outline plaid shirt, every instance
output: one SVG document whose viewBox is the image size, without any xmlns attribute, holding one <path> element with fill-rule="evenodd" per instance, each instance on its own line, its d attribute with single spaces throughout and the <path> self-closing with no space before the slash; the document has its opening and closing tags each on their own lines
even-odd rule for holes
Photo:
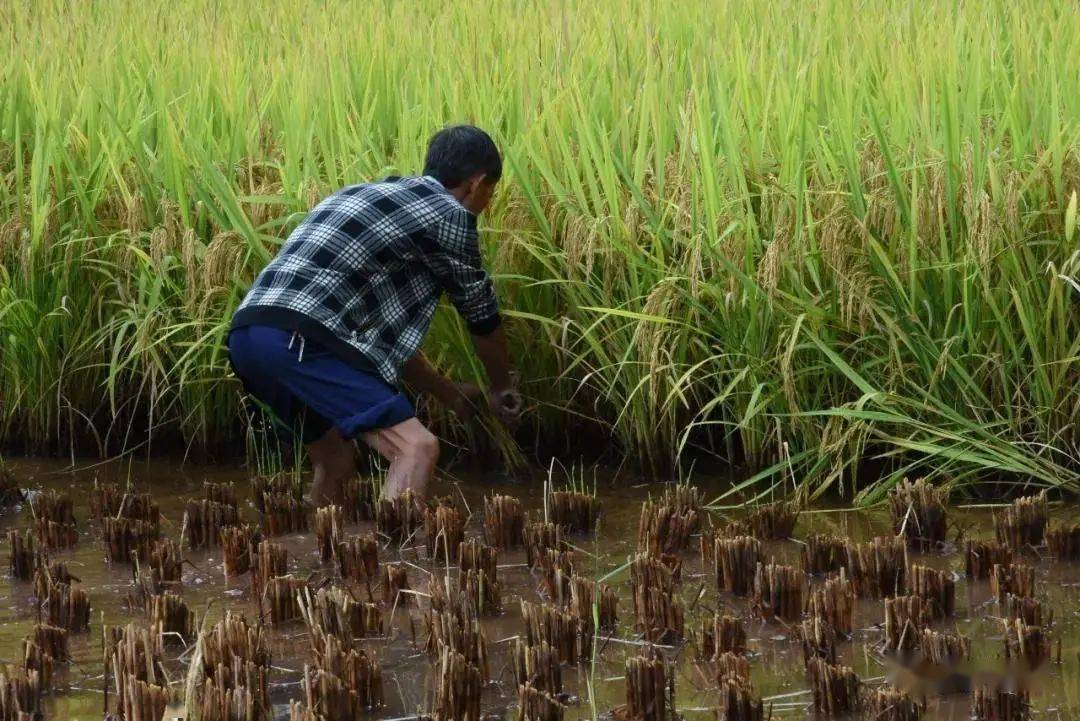
<svg viewBox="0 0 1080 721">
<path fill-rule="evenodd" d="M 481 265 L 476 220 L 435 178 L 426 177 L 390 178 L 376 183 L 347 186 L 323 200 L 291 234 L 276 256 L 258 276 L 234 316 L 232 326 L 267 325 L 297 331 L 322 343 L 346 361 L 374 371 L 391 385 L 397 385 L 401 366 L 417 352 L 427 331 L 440 295 L 445 291 L 474 335 L 487 335 L 501 323 L 491 279 Z"/>
</svg>

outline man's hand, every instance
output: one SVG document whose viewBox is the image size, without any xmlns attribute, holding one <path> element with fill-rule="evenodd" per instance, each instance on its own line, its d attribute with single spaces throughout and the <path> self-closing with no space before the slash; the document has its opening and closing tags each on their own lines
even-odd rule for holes
<svg viewBox="0 0 1080 721">
<path fill-rule="evenodd" d="M 462 422 L 469 422 L 475 415 L 482 403 L 484 394 L 480 387 L 470 383 L 460 382 L 454 384 L 454 393 L 448 400 L 447 406 Z"/>
<path fill-rule="evenodd" d="M 504 426 L 511 430 L 515 429 L 520 421 L 521 414 L 524 408 L 524 401 L 522 396 L 516 389 L 497 390 L 493 389 L 489 391 L 488 398 L 489 405 L 495 415 Z"/>
</svg>

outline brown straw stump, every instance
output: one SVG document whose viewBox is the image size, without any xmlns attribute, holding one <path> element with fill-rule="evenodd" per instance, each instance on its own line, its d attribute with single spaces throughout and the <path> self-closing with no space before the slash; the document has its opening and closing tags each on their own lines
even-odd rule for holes
<svg viewBox="0 0 1080 721">
<path fill-rule="evenodd" d="M 505 549 L 521 546 L 524 541 L 525 515 L 521 501 L 514 496 L 494 494 L 484 498 L 483 511 L 483 523 L 484 539 L 487 544 L 499 549 Z"/>
<path fill-rule="evenodd" d="M 1006 593 L 1003 599 L 999 601 L 1002 607 L 1002 614 L 1005 619 L 1011 620 L 1019 620 L 1025 624 L 1034 626 L 1049 627 L 1053 622 L 1053 609 L 1047 607 L 1039 600 L 1030 596 L 1020 596 L 1010 593 Z"/>
<path fill-rule="evenodd" d="M 336 552 L 339 573 L 343 579 L 358 582 L 364 582 L 374 579 L 378 572 L 378 544 L 374 533 L 369 533 L 363 536 L 354 536 L 339 543 Z"/>
<path fill-rule="evenodd" d="M 126 518 L 106 517 L 103 521 L 103 531 L 106 560 L 110 563 L 132 563 L 134 559 L 141 563 L 148 561 L 151 545 L 156 539 L 158 531 L 154 526 L 145 522 Z"/>
<path fill-rule="evenodd" d="M 353 522 L 361 522 L 374 521 L 376 517 L 376 508 L 379 491 L 377 481 L 373 478 L 367 478 L 356 476 L 345 482 L 343 489 L 343 500 L 342 504 L 346 521 Z"/>
<path fill-rule="evenodd" d="M 963 635 L 955 633 L 940 632 L 929 628 L 925 628 L 920 632 L 918 646 L 923 658 L 933 664 L 954 667 L 958 664 L 969 659 L 971 654 L 971 643 L 969 638 Z"/>
<path fill-rule="evenodd" d="M 265 493 L 263 500 L 263 528 L 268 536 L 276 536 L 308 530 L 309 523 L 308 512 L 302 501 L 297 499 L 294 495 L 282 493 Z"/>
<path fill-rule="evenodd" d="M 593 495 L 576 491 L 551 491 L 548 495 L 547 502 L 551 520 L 555 524 L 564 527 L 569 533 L 591 533 L 594 529 L 600 514 L 601 505 L 598 499 Z"/>
<path fill-rule="evenodd" d="M 465 523 L 462 514 L 456 508 L 446 505 L 438 505 L 433 508 L 426 508 L 424 516 L 424 525 L 428 558 L 438 563 L 447 564 L 458 560 L 460 546 L 464 539 L 464 530 Z"/>
<path fill-rule="evenodd" d="M 1027 625 L 1020 619 L 1003 621 L 1005 636 L 1005 658 L 1021 660 L 1031 669 L 1036 669 L 1051 658 L 1051 640 L 1047 632 L 1040 626 Z"/>
<path fill-rule="evenodd" d="M 536 568 L 547 550 L 562 551 L 566 551 L 570 548 L 563 536 L 563 529 L 555 524 L 547 522 L 530 522 L 526 523 L 523 533 L 523 542 L 526 549 L 526 555 L 527 565 L 531 568 Z"/>
<path fill-rule="evenodd" d="M 802 549 L 802 561 L 803 569 L 807 574 L 820 575 L 838 571 L 846 565 L 848 541 L 844 538 L 829 534 L 814 534 L 808 536 Z"/>
<path fill-rule="evenodd" d="M 1013 562 L 1013 554 L 1011 548 L 996 541 L 983 541 L 967 540 L 964 547 L 965 563 L 965 575 L 969 580 L 988 579 L 995 564 L 1007 566 Z"/>
<path fill-rule="evenodd" d="M 1045 540 L 1050 554 L 1060 561 L 1080 561 L 1080 523 L 1056 525 L 1045 532 Z"/>
<path fill-rule="evenodd" d="M 516 715 L 516 721 L 562 721 L 566 710 L 566 706 L 546 691 L 535 688 L 528 684 L 518 684 L 518 703 Z"/>
<path fill-rule="evenodd" d="M 481 698 L 483 678 L 479 669 L 468 661 L 463 655 L 444 646 L 439 650 L 436 668 L 436 690 L 432 716 L 435 721 L 480 721 Z"/>
<path fill-rule="evenodd" d="M 1009 594 L 1025 597 L 1033 597 L 1035 593 L 1035 578 L 1034 567 L 1026 564 L 1014 563 L 1007 566 L 996 564 L 993 568 L 990 577 L 991 592 L 1000 602 Z"/>
<path fill-rule="evenodd" d="M 790 538 L 793 532 L 801 510 L 799 504 L 792 502 L 778 502 L 759 507 L 752 512 L 743 523 L 749 530 L 750 535 L 761 540 L 777 540 Z"/>
<path fill-rule="evenodd" d="M 899 651 L 912 650 L 918 647 L 921 632 L 934 618 L 933 603 L 920 596 L 909 595 L 885 599 L 884 606 L 885 621 L 884 628 L 884 646 L 887 651 Z"/>
<path fill-rule="evenodd" d="M 909 595 L 919 596 L 930 602 L 934 619 L 948 618 L 953 616 L 955 608 L 955 584 L 951 572 L 938 570 L 918 564 L 911 564 L 908 569 L 906 575 L 907 588 Z"/>
<path fill-rule="evenodd" d="M 854 586 L 842 568 L 839 575 L 826 579 L 824 583 L 811 591 L 808 607 L 809 614 L 824 619 L 836 632 L 845 636 L 850 636 L 854 629 L 854 617 L 856 598 Z"/>
<path fill-rule="evenodd" d="M 420 508 L 420 499 L 409 489 L 391 499 L 382 498 L 378 502 L 376 508 L 376 525 L 377 531 L 399 545 L 410 539 L 413 534 L 423 523 L 423 514 Z"/>
<path fill-rule="evenodd" d="M 831 664 L 837 663 L 837 644 L 840 639 L 836 630 L 822 617 L 814 615 L 802 621 L 796 632 L 802 646 L 804 664 L 808 665 L 811 659 L 822 659 Z"/>
<path fill-rule="evenodd" d="M 719 683 L 719 705 L 715 712 L 715 721 L 768 721 L 772 718 L 771 712 L 767 710 L 759 694 L 755 692 L 750 682 L 746 680 L 732 677 L 726 677 Z"/>
<path fill-rule="evenodd" d="M 557 695 L 563 692 L 560 660 L 558 654 L 546 643 L 542 642 L 537 645 L 530 645 L 524 640 L 520 638 L 514 640 L 510 662 L 513 670 L 515 683 L 519 685 L 527 684 L 536 689 Z"/>
<path fill-rule="evenodd" d="M 747 536 L 738 536 L 733 538 L 716 538 L 714 542 L 714 572 L 719 590 L 738 596 L 746 596 L 752 591 L 757 566 L 762 558 L 761 542 L 755 538 Z"/>
<path fill-rule="evenodd" d="M 253 557 L 253 561 L 251 578 L 253 595 L 259 599 L 262 595 L 262 589 L 271 578 L 285 575 L 287 571 L 287 551 L 285 546 L 273 541 L 265 540 L 260 542 Z"/>
<path fill-rule="evenodd" d="M 342 506 L 330 505 L 315 509 L 314 523 L 316 540 L 321 562 L 327 563 L 334 559 L 335 551 L 342 538 L 344 530 L 344 518 Z"/>
<path fill-rule="evenodd" d="M 870 721 L 921 721 L 926 709 L 925 701 L 919 701 L 906 691 L 890 687 L 884 687 L 865 694 L 862 703 L 864 717 Z"/>
<path fill-rule="evenodd" d="M 888 497 L 890 514 L 894 533 L 905 538 L 908 546 L 913 549 L 925 551 L 935 548 L 946 540 L 948 491 L 932 485 L 921 478 L 912 483 L 906 477 L 895 487 L 889 491 Z"/>
<path fill-rule="evenodd" d="M 183 535 L 188 541 L 188 547 L 195 550 L 212 548 L 218 545 L 222 528 L 238 525 L 240 521 L 237 507 L 203 499 L 189 499 L 186 504 Z"/>
<path fill-rule="evenodd" d="M 545 604 L 537 604 L 521 600 L 522 615 L 526 629 L 526 641 L 531 647 L 545 643 L 557 654 L 560 661 L 564 663 L 573 664 L 582 659 L 587 659 L 591 655 L 593 638 L 588 629 L 583 627 L 581 622 L 567 611 Z"/>
<path fill-rule="evenodd" d="M 13 579 L 30 581 L 37 565 L 36 560 L 38 555 L 36 537 L 31 530 L 27 529 L 21 534 L 16 530 L 8 530 L 7 535 L 9 550 L 9 572 Z"/>
<path fill-rule="evenodd" d="M 857 675 L 850 667 L 831 664 L 820 658 L 813 658 L 808 664 L 808 674 L 810 678 L 814 711 L 831 716 L 854 713 L 858 709 L 861 683 Z"/>
<path fill-rule="evenodd" d="M 758 563 L 755 571 L 752 604 L 755 613 L 765 622 L 776 618 L 789 623 L 797 622 L 802 615 L 805 591 L 807 583 L 805 574 L 799 569 L 795 567 L 771 563 L 767 564 Z"/>
<path fill-rule="evenodd" d="M 747 649 L 747 635 L 744 624 L 739 618 L 717 612 L 710 617 L 703 618 L 700 623 L 700 627 L 695 639 L 696 658 L 701 661 L 712 661 L 724 653 L 744 654 Z"/>
<path fill-rule="evenodd" d="M 169 592 L 148 596 L 146 609 L 151 625 L 159 626 L 166 642 L 177 642 L 185 644 L 194 637 L 195 615 L 179 595 Z"/>
<path fill-rule="evenodd" d="M 251 570 L 252 566 L 252 558 L 256 551 L 258 545 L 262 540 L 261 530 L 251 524 L 224 527 L 221 531 L 219 542 L 222 550 L 223 566 L 224 573 L 228 577 L 233 577 L 241 575 Z"/>
<path fill-rule="evenodd" d="M 1049 510 L 1045 491 L 1037 495 L 1018 498 L 1012 504 L 993 516 L 996 539 L 1014 550 L 1021 550 L 1031 547 L 1037 547 L 1043 545 L 1045 532 L 1049 521 Z"/>
<path fill-rule="evenodd" d="M 261 618 L 266 619 L 270 624 L 274 625 L 296 620 L 301 618 L 300 607 L 297 599 L 297 595 L 308 588 L 306 580 L 294 578 L 290 576 L 280 576 L 269 579 L 266 583 L 258 600 Z"/>
<path fill-rule="evenodd" d="M 647 646 L 643 655 L 627 657 L 625 664 L 626 695 L 625 718 L 637 721 L 667 721 L 674 697 L 674 676 L 669 673 L 663 658 Z"/>
<path fill-rule="evenodd" d="M 871 542 L 848 545 L 846 568 L 859 596 L 863 598 L 884 598 L 904 593 L 908 561 L 906 543 L 902 537 L 876 537 Z"/>
<path fill-rule="evenodd" d="M 973 689 L 971 700 L 971 718 L 977 721 L 1026 721 L 1031 718 L 1031 706 L 1029 693 L 1025 691 L 1008 691 L 996 686 L 980 686 Z"/>
<path fill-rule="evenodd" d="M 387 604 L 410 605 L 412 597 L 407 573 L 407 567 L 403 564 L 385 564 L 382 583 L 383 593 L 383 602 Z"/>
</svg>

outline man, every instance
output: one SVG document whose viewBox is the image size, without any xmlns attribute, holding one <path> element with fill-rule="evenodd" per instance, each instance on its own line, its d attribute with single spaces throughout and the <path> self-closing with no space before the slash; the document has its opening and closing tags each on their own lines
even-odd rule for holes
<svg viewBox="0 0 1080 721">
<path fill-rule="evenodd" d="M 355 473 L 352 442 L 357 436 L 391 462 L 383 494 L 391 498 L 409 488 L 423 497 L 438 459 L 439 441 L 415 416 L 414 407 L 398 387 L 401 379 L 467 417 L 481 392 L 476 386 L 453 382 L 436 372 L 419 351 L 440 295 L 445 291 L 470 330 L 475 350 L 491 383 L 487 401 L 498 418 L 507 426 L 515 425 L 523 404 L 512 384 L 510 363 L 492 282 L 480 263 L 476 216 L 486 209 L 502 171 L 502 161 L 492 138 L 474 126 L 455 126 L 442 129 L 430 141 L 422 177 L 388 178 L 384 181 L 345 187 L 322 201 L 293 232 L 269 265 L 259 274 L 234 316 L 228 341 L 231 364 L 248 393 L 270 409 L 278 426 L 302 437 L 315 471 L 310 500 L 317 505 L 341 502 L 343 482 Z"/>
</svg>

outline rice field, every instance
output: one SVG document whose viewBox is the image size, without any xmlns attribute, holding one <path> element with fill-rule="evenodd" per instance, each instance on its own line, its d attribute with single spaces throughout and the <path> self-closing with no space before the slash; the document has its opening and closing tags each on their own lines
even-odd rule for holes
<svg viewBox="0 0 1080 721">
<path fill-rule="evenodd" d="M 432 407 L 429 416 L 439 433 L 467 452 L 520 464 L 537 446 L 556 453 L 578 452 L 569 438 L 665 471 L 707 456 L 749 468 L 745 485 L 762 493 L 796 482 L 814 493 L 862 491 L 861 502 L 875 502 L 903 475 L 927 475 L 975 490 L 990 482 L 1077 488 L 1080 451 L 1080 241 L 1078 235 L 1080 61 L 1069 29 L 1080 26 L 1076 3 L 822 0 L 812 4 L 763 0 L 444 3 L 432 0 L 350 3 L 287 0 L 87 3 L 41 0 L 0 3 L 0 446 L 26 451 L 93 455 L 181 448 L 199 454 L 241 449 L 250 434 L 221 348 L 229 317 L 248 283 L 317 198 L 344 184 L 419 169 L 427 137 L 445 123 L 467 121 L 489 129 L 505 153 L 509 172 L 483 225 L 486 257 L 497 278 L 530 411 L 525 430 L 513 439 L 485 421 L 466 427 Z M 465 379 L 478 376 L 464 329 L 451 312 L 439 312 L 426 348 L 437 365 Z"/>
</svg>

